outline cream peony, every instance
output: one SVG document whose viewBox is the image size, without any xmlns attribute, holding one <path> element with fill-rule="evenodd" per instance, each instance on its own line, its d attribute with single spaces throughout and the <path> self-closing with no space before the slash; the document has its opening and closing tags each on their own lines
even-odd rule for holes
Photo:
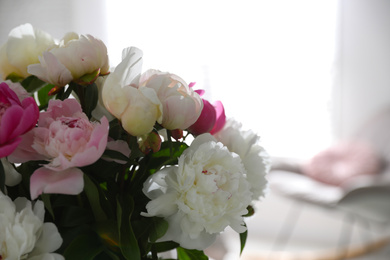
<svg viewBox="0 0 390 260">
<path fill-rule="evenodd" d="M 248 130 L 248 131 L 243 130 L 241 124 L 233 119 L 229 119 L 226 123 L 223 129 L 216 133 L 214 136 L 217 140 L 221 142 L 231 151 L 239 155 L 247 172 L 247 179 L 251 186 L 251 191 L 253 194 L 253 199 L 257 200 L 264 195 L 267 185 L 266 175 L 269 171 L 270 167 L 270 158 L 266 151 L 259 143 L 259 136 L 252 131 Z"/>
<path fill-rule="evenodd" d="M 190 88 L 185 81 L 176 75 L 155 70 L 149 70 L 141 75 L 140 84 L 141 87 L 146 87 L 155 90 L 161 103 L 162 103 L 163 109 L 162 126 L 170 130 L 179 129 L 186 129 L 197 121 L 203 108 L 203 103 L 198 93 L 197 93 Z"/>
<path fill-rule="evenodd" d="M 121 121 L 123 128 L 129 133 L 134 136 L 138 136 L 147 134 L 153 130 L 153 127 L 156 122 L 161 122 L 162 114 L 162 106 L 154 90 L 147 88 L 138 86 L 142 65 L 142 51 L 136 48 L 132 47 L 123 50 L 122 57 L 122 61 L 106 79 L 102 88 L 102 96 L 104 105 L 109 112 Z"/>
<path fill-rule="evenodd" d="M 153 175 L 145 182 L 143 191 L 151 200 L 146 206 L 147 212 L 143 216 L 153 216 L 164 217 L 169 223 L 168 232 L 158 241 L 166 241 L 173 240 L 185 248 L 203 250 L 213 243 L 217 235 L 224 230 L 227 226 L 231 226 L 235 231 L 242 233 L 246 230 L 242 216 L 247 213 L 247 207 L 251 202 L 252 194 L 249 189 L 250 185 L 245 177 L 246 173 L 240 158 L 214 139 L 210 134 L 204 134 L 196 137 L 190 147 L 186 149 L 179 159 L 178 166 L 164 168 Z"/>
<path fill-rule="evenodd" d="M 34 260 L 48 259 L 55 260 L 62 260 L 64 257 L 53 252 L 61 246 L 62 240 L 57 228 L 53 223 L 44 223 L 44 205 L 42 201 L 37 201 L 33 204 L 25 198 L 17 198 L 14 202 L 7 196 L 0 192 L 0 259 L 5 260 L 23 259 Z"/>
<path fill-rule="evenodd" d="M 7 42 L 0 47 L 0 73 L 3 79 L 5 79 L 11 74 L 24 78 L 30 75 L 27 70 L 28 65 L 38 63 L 39 61 L 38 57 L 50 47 L 54 45 L 55 43 L 54 39 L 47 33 L 35 28 L 30 24 L 24 24 L 13 29 L 9 34 Z"/>
<path fill-rule="evenodd" d="M 105 81 L 108 76 L 101 76 L 96 79 L 95 84 L 97 85 L 98 91 L 98 101 L 95 108 L 92 112 L 93 119 L 94 118 L 98 120 L 104 116 L 108 119 L 109 122 L 115 119 L 115 117 L 105 108 L 103 100 L 103 88 Z"/>
<path fill-rule="evenodd" d="M 68 33 L 62 40 L 59 45 L 52 48 L 48 51 L 45 51 L 42 56 L 39 57 L 39 64 L 33 64 L 28 67 L 28 72 L 36 76 L 42 80 L 57 86 L 64 86 L 73 80 L 79 80 L 82 76 L 96 72 L 103 75 L 109 73 L 109 64 L 107 50 L 106 46 L 101 40 L 97 39 L 90 35 L 79 35 L 75 33 Z"/>
</svg>

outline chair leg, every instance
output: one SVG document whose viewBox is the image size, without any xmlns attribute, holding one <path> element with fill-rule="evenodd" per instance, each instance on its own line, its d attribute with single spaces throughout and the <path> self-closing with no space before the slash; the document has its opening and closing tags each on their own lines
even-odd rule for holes
<svg viewBox="0 0 390 260">
<path fill-rule="evenodd" d="M 355 221 L 355 219 L 352 215 L 352 214 L 347 213 L 344 217 L 340 234 L 339 241 L 338 245 L 340 253 L 340 260 L 343 259 L 347 259 L 349 254 L 348 250 L 351 238 L 352 232 L 352 227 Z"/>
<path fill-rule="evenodd" d="M 278 233 L 274 242 L 271 249 L 271 252 L 283 250 L 288 243 L 294 228 L 301 214 L 304 204 L 296 201 L 293 201 L 287 214 L 285 219 L 282 224 L 282 226 Z"/>
</svg>

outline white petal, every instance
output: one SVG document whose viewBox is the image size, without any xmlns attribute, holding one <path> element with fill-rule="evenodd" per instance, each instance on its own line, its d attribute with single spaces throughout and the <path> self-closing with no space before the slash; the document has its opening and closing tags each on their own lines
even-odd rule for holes
<svg viewBox="0 0 390 260">
<path fill-rule="evenodd" d="M 74 79 L 71 73 L 57 58 L 53 53 L 47 51 L 44 52 L 42 57 L 39 57 L 40 64 L 35 64 L 29 65 L 27 69 L 28 73 L 36 76 L 42 80 L 49 83 L 53 84 L 57 86 L 64 86 Z"/>
<path fill-rule="evenodd" d="M 30 254 L 33 255 L 56 251 L 61 245 L 63 241 L 63 240 L 58 231 L 57 227 L 52 223 L 44 223 L 42 227 L 42 231 L 41 235 L 35 245 L 34 251 Z"/>
<path fill-rule="evenodd" d="M 15 186 L 15 185 L 19 184 L 22 179 L 21 174 L 17 172 L 15 168 L 13 167 L 11 163 L 10 164 L 6 158 L 1 158 L 1 162 L 4 168 L 5 174 L 5 184 L 8 186 Z"/>
<path fill-rule="evenodd" d="M 65 258 L 61 255 L 54 253 L 48 254 L 50 253 L 43 253 L 45 254 L 41 254 L 36 256 L 29 257 L 31 256 L 29 256 L 28 260 L 64 260 Z"/>
</svg>

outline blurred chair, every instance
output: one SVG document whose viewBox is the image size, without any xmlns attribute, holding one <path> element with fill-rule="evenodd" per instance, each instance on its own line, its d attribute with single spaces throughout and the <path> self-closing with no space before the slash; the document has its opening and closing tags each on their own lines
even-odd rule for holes
<svg viewBox="0 0 390 260">
<path fill-rule="evenodd" d="M 360 127 L 355 135 L 348 139 L 349 142 L 355 142 L 369 144 L 378 157 L 377 158 L 381 163 L 380 168 L 376 167 L 377 172 L 373 174 L 363 174 L 347 177 L 341 175 L 342 180 L 331 179 L 337 177 L 337 168 L 341 171 L 344 167 L 337 167 L 332 168 L 330 164 L 339 159 L 332 154 L 334 146 L 328 148 L 320 155 L 314 156 L 311 160 L 301 161 L 290 158 L 275 158 L 269 176 L 270 186 L 272 190 L 295 200 L 301 201 L 325 208 L 345 213 L 348 226 L 356 221 L 368 227 L 372 225 L 379 225 L 385 228 L 390 227 L 390 108 L 386 108 Z M 282 228 L 279 238 L 275 243 L 287 242 L 289 228 Z M 345 162 L 348 168 L 348 163 L 361 164 L 355 171 L 363 171 L 365 165 L 361 158 L 356 157 L 354 162 Z M 307 171 L 314 168 L 318 171 L 313 174 Z M 290 213 L 297 216 L 299 208 Z M 366 163 L 372 165 L 374 157 Z M 347 258 L 348 252 L 344 252 L 346 256 L 337 259 Z M 343 230 L 341 236 L 348 237 Z M 288 215 L 287 219 L 293 218 Z M 319 160 L 318 156 L 323 156 Z M 322 174 L 329 176 L 320 176 Z"/>
</svg>

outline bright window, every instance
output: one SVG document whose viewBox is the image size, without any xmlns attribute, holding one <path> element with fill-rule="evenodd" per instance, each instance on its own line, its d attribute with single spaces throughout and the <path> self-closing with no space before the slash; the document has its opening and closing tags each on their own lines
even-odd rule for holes
<svg viewBox="0 0 390 260">
<path fill-rule="evenodd" d="M 113 67 L 119 63 L 122 49 L 129 46 L 136 46 L 144 51 L 144 70 L 152 68 L 177 74 L 188 82 L 197 82 L 195 87 L 205 89 L 207 98 L 214 100 L 221 100 L 225 105 L 227 116 L 234 117 L 243 123 L 244 127 L 253 129 L 261 135 L 263 145 L 271 155 L 304 157 L 309 156 L 330 143 L 331 138 L 330 115 L 329 109 L 332 83 L 332 65 L 335 47 L 337 8 L 337 1 L 285 0 L 241 1 L 107 1 L 106 7 L 108 11 L 108 48 Z"/>
</svg>

